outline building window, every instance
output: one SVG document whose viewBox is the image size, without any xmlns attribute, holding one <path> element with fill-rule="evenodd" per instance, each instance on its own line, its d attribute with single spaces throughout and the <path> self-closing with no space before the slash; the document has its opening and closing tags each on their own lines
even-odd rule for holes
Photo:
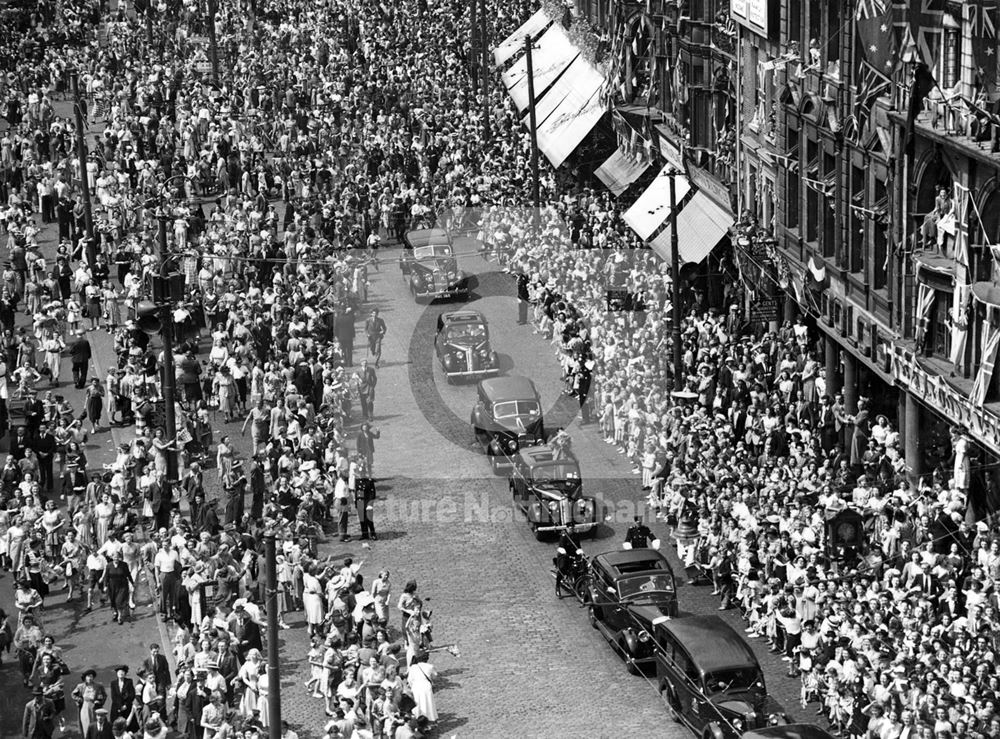
<svg viewBox="0 0 1000 739">
<path fill-rule="evenodd" d="M 940 79 L 942 88 L 952 88 L 960 81 L 961 66 L 961 31 L 957 24 L 951 16 L 947 14 L 944 34 L 943 54 L 941 63 L 942 67 Z M 947 19 L 952 19 L 948 24 Z"/>
<path fill-rule="evenodd" d="M 836 2 L 830 2 L 827 4 L 828 14 L 827 22 L 828 26 L 826 35 L 827 43 L 825 50 L 826 61 L 829 68 L 831 66 L 839 72 L 837 65 L 830 65 L 831 62 L 837 62 L 840 57 L 840 45 L 843 38 L 842 17 L 842 3 Z"/>
<path fill-rule="evenodd" d="M 786 176 L 786 212 L 785 225 L 791 229 L 797 229 L 799 225 L 800 191 L 800 183 L 797 171 L 789 170 Z"/>
<path fill-rule="evenodd" d="M 848 263 L 848 270 L 853 273 L 859 273 L 864 271 L 864 246 L 866 217 L 864 217 L 865 197 L 865 171 L 862 167 L 851 166 L 850 193 L 850 209 L 848 241 L 850 248 Z"/>
<path fill-rule="evenodd" d="M 820 166 L 818 144 L 810 139 L 807 143 L 807 163 L 805 176 L 809 179 L 806 183 L 806 226 L 805 240 L 809 242 L 816 242 L 818 238 L 819 204 L 819 194 L 817 190 L 817 183 L 819 179 L 819 170 Z"/>
<path fill-rule="evenodd" d="M 823 154 L 823 189 L 821 193 L 824 207 L 821 208 L 822 228 L 822 252 L 825 257 L 834 257 L 836 249 L 836 221 L 835 216 L 836 158 L 830 154 Z"/>
<path fill-rule="evenodd" d="M 788 41 L 796 43 L 801 46 L 802 11 L 801 0 L 789 0 L 787 7 L 788 18 L 787 19 L 787 26 L 788 30 L 787 35 Z"/>
<path fill-rule="evenodd" d="M 873 286 L 875 290 L 884 289 L 887 285 L 888 261 L 888 247 L 887 216 L 889 207 L 887 186 L 884 180 L 876 179 L 874 189 L 874 227 L 872 265 L 872 272 Z"/>
<path fill-rule="evenodd" d="M 930 344 L 932 353 L 935 356 L 946 359 L 950 357 L 951 335 L 948 318 L 951 305 L 951 294 L 939 292 L 934 303 L 931 325 L 932 336 Z"/>
</svg>

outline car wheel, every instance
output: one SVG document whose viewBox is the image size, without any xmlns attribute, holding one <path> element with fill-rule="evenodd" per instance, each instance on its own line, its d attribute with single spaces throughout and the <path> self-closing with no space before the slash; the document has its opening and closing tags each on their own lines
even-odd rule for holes
<svg viewBox="0 0 1000 739">
<path fill-rule="evenodd" d="M 588 619 L 592 628 L 597 629 L 597 619 L 595 611 L 593 606 L 588 607 Z"/>
<path fill-rule="evenodd" d="M 448 385 L 454 385 L 455 383 L 454 377 L 446 372 L 445 373 L 446 377 L 446 381 Z"/>
<path fill-rule="evenodd" d="M 546 537 L 547 532 L 541 531 L 537 523 L 532 522 L 531 525 L 532 532 L 537 541 L 544 541 Z"/>
<path fill-rule="evenodd" d="M 578 598 L 582 603 L 586 603 L 588 600 L 589 588 L 589 579 L 585 576 L 580 576 L 574 584 L 574 592 Z M 594 617 L 592 608 L 591 607 L 590 612 L 592 623 L 596 628 L 596 623 L 593 622 Z"/>
</svg>

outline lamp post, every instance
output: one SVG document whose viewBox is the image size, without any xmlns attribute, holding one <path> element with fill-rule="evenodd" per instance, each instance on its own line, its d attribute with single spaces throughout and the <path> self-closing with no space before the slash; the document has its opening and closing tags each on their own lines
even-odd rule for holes
<svg viewBox="0 0 1000 739">
<path fill-rule="evenodd" d="M 533 45 L 531 36 L 526 34 L 525 42 L 528 90 L 529 124 L 530 128 L 531 150 L 532 193 L 533 203 L 536 213 L 540 206 L 539 163 L 537 133 L 536 102 L 534 84 L 533 59 L 532 51 Z"/>
<path fill-rule="evenodd" d="M 483 138 L 484 143 L 489 141 L 490 135 L 490 100 L 489 79 L 490 67 L 488 61 L 489 46 L 488 39 L 488 24 L 486 0 L 482 0 L 482 7 L 480 13 L 480 31 L 481 55 L 482 98 Z"/>
<path fill-rule="evenodd" d="M 72 94 L 77 141 L 77 157 L 79 161 L 80 169 L 81 192 L 83 197 L 87 261 L 91 266 L 96 264 L 96 244 L 94 240 L 94 232 L 92 208 L 87 167 L 87 160 L 88 156 L 85 138 L 85 132 L 80 103 L 78 85 L 79 81 L 77 68 L 72 68 L 70 72 L 71 90 Z"/>
<path fill-rule="evenodd" d="M 219 79 L 219 67 L 217 41 L 216 24 L 217 5 L 216 0 L 207 0 L 208 8 L 208 27 L 210 46 L 210 57 L 212 69 L 212 78 L 214 83 L 218 85 Z"/>
<path fill-rule="evenodd" d="M 264 535 L 265 543 L 265 576 L 267 624 L 267 636 L 268 640 L 267 651 L 269 734 L 269 739 L 281 739 L 281 709 L 278 636 L 279 632 L 276 563 L 276 528 L 272 525 L 265 529 Z"/>
<path fill-rule="evenodd" d="M 669 181 L 671 261 L 672 299 L 672 348 L 674 383 L 674 391 L 685 390 L 681 384 L 683 380 L 683 368 L 681 338 L 681 296 L 680 292 L 679 245 L 677 227 L 677 211 L 675 179 L 680 173 L 672 167 L 668 173 Z"/>
<path fill-rule="evenodd" d="M 167 465 L 166 484 L 168 494 L 172 494 L 174 485 L 178 484 L 177 433 L 175 410 L 176 376 L 174 364 L 173 303 L 169 281 L 164 273 L 168 258 L 167 235 L 167 223 L 169 217 L 162 207 L 157 211 L 160 265 L 161 295 L 153 297 L 159 304 L 161 328 L 160 332 L 163 344 L 162 390 L 164 402 L 164 414 L 165 434 L 170 442 L 166 456 Z"/>
</svg>

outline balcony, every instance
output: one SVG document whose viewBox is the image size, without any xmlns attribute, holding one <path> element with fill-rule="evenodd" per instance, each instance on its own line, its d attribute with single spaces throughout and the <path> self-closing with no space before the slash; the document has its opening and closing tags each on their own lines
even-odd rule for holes
<svg viewBox="0 0 1000 739">
<path fill-rule="evenodd" d="M 915 126 L 918 133 L 936 143 L 993 166 L 1000 164 L 1000 119 L 981 110 L 971 109 L 961 98 L 948 100 L 940 99 L 926 99 L 923 110 L 917 115 Z M 889 118 L 901 126 L 906 126 L 905 112 L 889 111 Z"/>
</svg>

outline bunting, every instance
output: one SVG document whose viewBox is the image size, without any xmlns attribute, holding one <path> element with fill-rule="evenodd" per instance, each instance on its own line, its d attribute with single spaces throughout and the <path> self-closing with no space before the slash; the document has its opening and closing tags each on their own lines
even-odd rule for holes
<svg viewBox="0 0 1000 739">
<path fill-rule="evenodd" d="M 964 7 L 970 38 L 973 63 L 984 94 L 992 101 L 996 101 L 1000 96 L 1000 92 L 997 88 L 998 75 L 997 60 L 997 38 L 998 0 L 970 0 Z"/>
</svg>

